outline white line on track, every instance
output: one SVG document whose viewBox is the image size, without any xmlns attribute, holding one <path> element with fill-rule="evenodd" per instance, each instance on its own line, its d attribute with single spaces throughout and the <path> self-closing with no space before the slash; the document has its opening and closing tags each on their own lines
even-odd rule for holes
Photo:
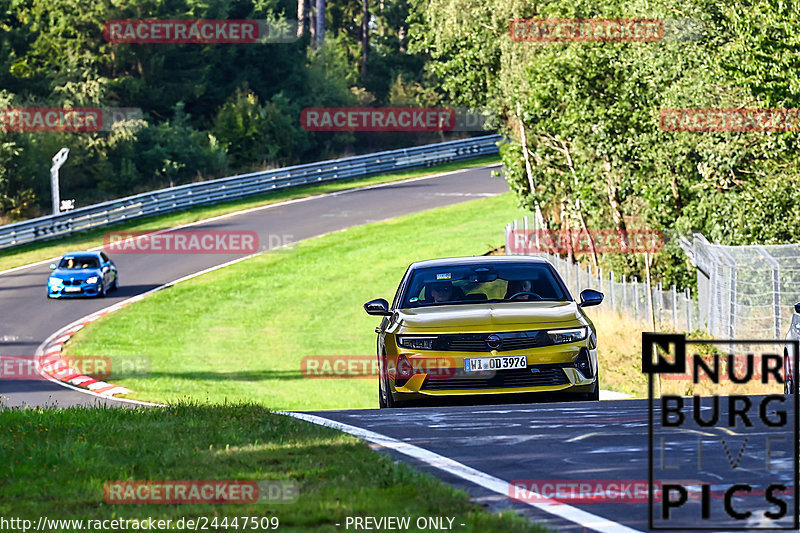
<svg viewBox="0 0 800 533">
<path fill-rule="evenodd" d="M 163 232 L 203 224 L 217 220 L 236 216 L 260 210 L 268 209 L 329 196 L 335 196 L 353 193 L 359 191 L 436 178 L 443 176 L 499 166 L 499 164 L 492 164 L 451 171 L 404 180 L 394 181 L 310 196 L 262 206 L 255 207 L 189 223 L 164 230 L 154 230 L 154 232 Z M 255 253 L 220 264 L 166 283 L 150 290 L 80 318 L 59 329 L 44 341 L 36 350 L 36 356 L 41 356 L 45 348 L 50 342 L 70 329 L 86 321 L 94 315 L 116 311 L 120 308 L 173 285 L 262 254 L 269 250 L 260 250 Z M 40 370 L 41 375 L 50 381 L 67 388 L 102 399 L 147 406 L 164 406 L 160 404 L 130 399 L 116 398 L 110 398 L 56 379 Z M 0 275 L 47 263 L 59 257 L 0 271 Z M 273 250 L 298 243 L 291 243 L 286 245 L 271 249 Z M 314 238 L 323 236 L 334 232 L 328 232 L 314 237 Z M 104 246 L 99 246 L 90 250 L 98 250 Z"/>
<path fill-rule="evenodd" d="M 165 233 L 171 231 L 203 224 L 214 221 L 245 214 L 260 210 L 269 209 L 330 196 L 337 196 L 371 189 L 380 188 L 403 183 L 408 183 L 476 170 L 494 168 L 501 164 L 490 164 L 451 171 L 402 180 L 393 181 L 320 194 L 250 208 L 192 222 L 160 230 L 152 230 L 151 234 Z M 58 256 L 36 262 L 11 268 L 6 270 L 0 271 L 0 275 L 8 274 L 17 271 L 53 262 L 62 256 Z M 105 245 L 87 249 L 93 251 L 102 249 Z M 81 231 L 74 234 L 68 234 L 63 237 L 80 235 Z M 86 229 L 98 229 L 102 226 Z M 176 213 L 168 212 L 160 215 Z M 149 217 L 142 217 L 143 221 Z M 490 196 L 496 195 L 486 193 Z M 128 219 L 132 221 L 138 219 Z M 199 207 L 208 207 L 204 205 Z M 317 185 L 326 183 L 322 182 Z"/>
<path fill-rule="evenodd" d="M 339 430 L 413 458 L 438 469 L 504 496 L 509 496 L 509 482 L 505 481 L 423 448 L 365 429 L 305 413 L 281 412 L 283 414 L 323 426 Z M 587 512 L 559 501 L 553 500 L 537 494 L 528 492 L 538 501 L 524 503 L 548 513 L 590 529 L 605 533 L 638 533 L 640 532 L 613 521 Z"/>
<path fill-rule="evenodd" d="M 97 315 L 109 313 L 142 299 L 151 294 L 169 287 L 180 282 L 188 280 L 242 261 L 263 253 L 258 252 L 247 256 L 229 261 L 177 279 L 125 300 L 80 318 L 58 330 L 40 344 L 35 353 L 37 357 L 43 354 L 45 348 L 55 339 L 67 331 Z M 39 373 L 50 381 L 71 389 L 103 399 L 146 406 L 165 406 L 162 404 L 154 403 L 136 400 L 104 396 L 87 389 L 75 386 L 56 379 L 40 369 Z"/>
</svg>

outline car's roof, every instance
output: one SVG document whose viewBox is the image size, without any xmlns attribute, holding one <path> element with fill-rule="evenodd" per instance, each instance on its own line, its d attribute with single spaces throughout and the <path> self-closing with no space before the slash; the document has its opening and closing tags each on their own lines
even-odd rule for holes
<svg viewBox="0 0 800 533">
<path fill-rule="evenodd" d="M 75 252 L 70 252 L 63 255 L 62 258 L 71 257 L 84 256 L 89 256 L 97 258 L 101 257 L 100 256 L 100 252 L 94 251 L 73 251 Z"/>
<path fill-rule="evenodd" d="M 426 260 L 413 263 L 410 265 L 410 269 L 430 267 L 451 266 L 462 266 L 474 264 L 499 263 L 520 263 L 543 264 L 550 264 L 547 260 L 542 258 L 529 256 L 501 255 L 493 255 L 489 256 L 475 256 L 465 257 L 445 258 Z"/>
</svg>

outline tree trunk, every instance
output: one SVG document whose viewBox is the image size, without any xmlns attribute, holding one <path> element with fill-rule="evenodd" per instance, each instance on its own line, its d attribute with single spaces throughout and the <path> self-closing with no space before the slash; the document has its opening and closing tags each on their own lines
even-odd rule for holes
<svg viewBox="0 0 800 533">
<path fill-rule="evenodd" d="M 308 0 L 307 9 L 307 17 L 308 29 L 311 40 L 311 45 L 314 46 L 316 42 L 316 9 L 314 4 L 314 0 Z"/>
<path fill-rule="evenodd" d="M 527 179 L 529 184 L 531 195 L 536 209 L 539 210 L 539 203 L 536 195 L 537 195 L 536 187 L 532 171 L 532 165 L 530 161 L 530 156 L 527 143 L 527 135 L 521 115 L 521 106 L 518 101 L 516 104 L 516 112 L 519 123 L 520 135 L 520 140 L 522 147 Z"/>
<path fill-rule="evenodd" d="M 306 0 L 297 0 L 297 19 L 298 23 L 297 32 L 297 37 L 302 38 L 305 33 L 305 31 L 307 20 L 307 7 Z"/>
<path fill-rule="evenodd" d="M 623 252 L 627 252 L 629 245 L 627 230 L 622 212 L 618 195 L 618 190 L 616 185 L 610 163 L 605 160 L 604 165 L 607 177 L 607 195 L 611 209 L 613 219 L 617 230 L 620 234 L 621 246 Z"/>
<path fill-rule="evenodd" d="M 325 0 L 316 0 L 316 41 L 318 46 L 321 47 L 324 41 L 325 25 L 325 9 L 326 7 Z"/>
<path fill-rule="evenodd" d="M 369 41 L 369 20 L 370 16 L 369 9 L 369 4 L 368 0 L 362 0 L 363 11 L 362 14 L 361 33 L 362 55 L 361 73 L 362 81 L 366 78 L 367 72 L 367 65 Z"/>
</svg>

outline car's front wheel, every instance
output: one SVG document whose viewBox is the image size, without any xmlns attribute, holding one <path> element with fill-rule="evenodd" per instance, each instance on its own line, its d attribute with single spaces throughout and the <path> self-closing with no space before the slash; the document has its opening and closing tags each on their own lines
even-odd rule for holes
<svg viewBox="0 0 800 533">
<path fill-rule="evenodd" d="M 600 392 L 599 383 L 599 373 L 596 377 L 595 385 L 592 392 L 586 393 L 585 400 L 590 401 L 599 401 L 599 390 Z"/>
<path fill-rule="evenodd" d="M 401 402 L 395 401 L 391 393 L 391 391 L 388 374 L 388 364 L 385 356 L 384 355 L 382 368 L 380 371 L 381 375 L 378 382 L 379 402 L 379 408 L 397 408 L 402 406 Z"/>
<path fill-rule="evenodd" d="M 380 408 L 393 408 L 398 407 L 398 402 L 395 401 L 391 393 L 390 388 L 388 376 L 384 376 L 381 381 L 384 383 L 382 388 L 379 381 L 379 404 Z"/>
</svg>

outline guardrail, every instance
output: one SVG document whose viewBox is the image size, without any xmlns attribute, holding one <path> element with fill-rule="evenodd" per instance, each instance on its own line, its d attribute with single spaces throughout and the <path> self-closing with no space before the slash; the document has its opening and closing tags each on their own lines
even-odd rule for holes
<svg viewBox="0 0 800 533">
<path fill-rule="evenodd" d="M 45 216 L 0 227 L 0 249 L 63 236 L 92 228 L 105 226 L 132 219 L 261 194 L 275 190 L 339 180 L 345 180 L 435 165 L 498 153 L 499 134 L 452 141 L 288 167 L 216 179 L 153 191 L 79 208 L 62 214 Z"/>
</svg>

